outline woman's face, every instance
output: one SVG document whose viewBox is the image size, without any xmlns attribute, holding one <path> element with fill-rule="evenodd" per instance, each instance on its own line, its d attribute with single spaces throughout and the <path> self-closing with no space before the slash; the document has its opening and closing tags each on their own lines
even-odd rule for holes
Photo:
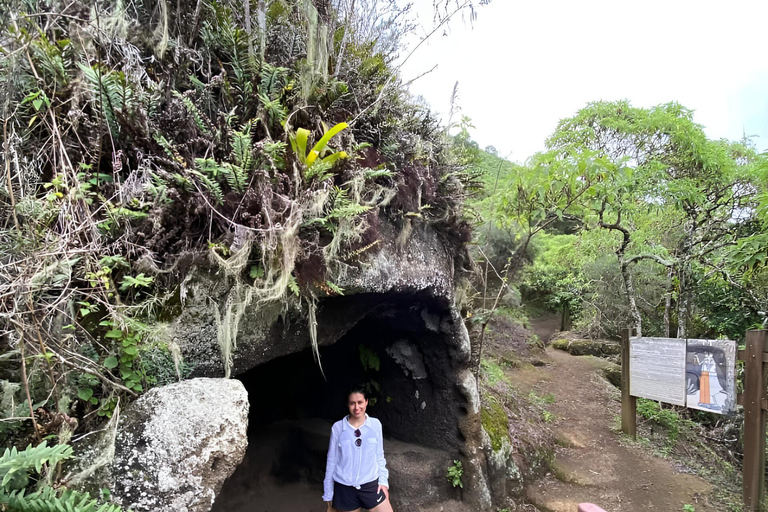
<svg viewBox="0 0 768 512">
<path fill-rule="evenodd" d="M 362 393 L 351 393 L 348 398 L 348 405 L 350 416 L 357 419 L 364 417 L 366 410 L 368 402 L 364 397 Z"/>
</svg>

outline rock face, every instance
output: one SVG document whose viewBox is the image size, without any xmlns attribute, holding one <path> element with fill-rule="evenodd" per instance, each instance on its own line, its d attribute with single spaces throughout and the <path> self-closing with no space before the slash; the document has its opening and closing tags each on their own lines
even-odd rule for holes
<svg viewBox="0 0 768 512">
<path fill-rule="evenodd" d="M 330 381 L 341 373 L 360 373 L 358 382 L 367 382 L 381 392 L 374 415 L 382 419 L 386 436 L 432 448 L 442 447 L 450 453 L 446 460 L 461 459 L 465 466 L 465 489 L 460 498 L 478 510 L 492 510 L 491 496 L 486 478 L 486 461 L 479 415 L 479 393 L 470 369 L 470 338 L 454 298 L 454 253 L 430 227 L 415 227 L 406 243 L 398 242 L 399 229 L 391 223 L 382 222 L 378 247 L 353 265 L 337 262 L 327 279 L 344 290 L 344 295 L 318 299 L 315 312 L 317 345 L 328 354 L 333 347 L 348 347 L 340 372 L 332 371 L 334 362 L 327 356 L 322 361 Z M 187 278 L 181 294 L 185 303 L 181 313 L 170 326 L 171 338 L 180 348 L 186 362 L 194 366 L 193 376 L 217 377 L 225 374 L 227 358 L 231 358 L 231 376 L 242 376 L 307 350 L 310 346 L 309 310 L 305 300 L 290 304 L 251 302 L 235 315 L 240 321 L 228 327 L 237 329 L 236 347 L 225 357 L 219 343 L 221 338 L 216 319 L 227 316 L 221 309 L 239 300 L 222 270 L 199 268 Z M 295 374 L 289 366 L 266 379 L 268 388 L 290 392 L 293 381 L 301 380 L 314 369 Z M 304 385 L 291 403 L 303 408 L 297 417 L 321 417 L 332 421 L 334 413 L 314 410 L 307 397 L 314 389 Z M 429 476 L 439 481 L 435 498 L 438 502 L 457 498 L 454 491 L 446 487 L 443 474 Z M 257 410 L 274 412 L 277 408 L 257 406 Z M 361 363 L 363 353 L 376 355 Z M 252 395 L 253 404 L 259 393 Z"/>
<path fill-rule="evenodd" d="M 382 223 L 379 251 L 355 266 L 337 262 L 330 280 L 344 290 L 344 296 L 320 300 L 317 307 L 317 339 L 320 346 L 333 344 L 374 309 L 393 295 L 415 294 L 441 302 L 449 323 L 454 320 L 452 312 L 454 277 L 454 261 L 449 251 L 433 231 L 425 228 L 416 228 L 404 248 L 396 245 L 397 230 L 392 224 Z M 183 284 L 184 307 L 180 315 L 172 324 L 173 340 L 180 348 L 185 359 L 195 365 L 194 376 L 221 377 L 225 371 L 218 339 L 214 303 L 224 304 L 234 299 L 223 270 L 198 268 Z M 278 302 L 260 303 L 253 301 L 243 312 L 238 327 L 237 349 L 233 355 L 232 376 L 276 358 L 303 350 L 308 346 L 309 336 L 306 306 L 303 302 L 289 306 Z M 460 338 L 463 326 L 439 325 L 441 316 L 423 319 L 432 330 L 454 330 Z M 461 350 L 469 350 L 468 338 L 456 341 L 467 346 Z"/>
<path fill-rule="evenodd" d="M 441 450 L 431 449 L 399 442 L 390 441 L 386 446 L 387 454 L 387 463 L 390 473 L 389 486 L 397 491 L 392 494 L 392 505 L 397 510 L 421 510 L 426 506 L 430 506 L 449 499 L 459 500 L 461 496 L 461 489 L 453 488 L 446 477 L 446 470 L 453 462 L 449 453 Z"/>
<path fill-rule="evenodd" d="M 127 408 L 120 419 L 117 430 L 114 459 L 110 469 L 112 499 L 127 510 L 165 512 L 206 512 L 210 510 L 216 494 L 244 457 L 247 445 L 248 396 L 242 384 L 236 380 L 197 378 L 150 390 Z"/>
</svg>

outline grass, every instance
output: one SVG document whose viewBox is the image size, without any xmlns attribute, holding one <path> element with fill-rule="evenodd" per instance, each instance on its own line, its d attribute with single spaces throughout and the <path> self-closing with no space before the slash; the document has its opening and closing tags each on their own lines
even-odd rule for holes
<svg viewBox="0 0 768 512">
<path fill-rule="evenodd" d="M 525 328 L 530 328 L 530 317 L 525 307 L 514 308 L 502 307 L 498 307 L 494 314 L 504 317 Z"/>
<path fill-rule="evenodd" d="M 540 396 L 533 391 L 530 391 L 527 397 L 528 401 L 539 410 L 542 420 L 546 423 L 551 423 L 555 418 L 554 414 L 547 410 L 545 406 L 553 403 L 557 400 L 555 396 L 552 392 L 542 396 Z"/>
<path fill-rule="evenodd" d="M 493 386 L 500 382 L 504 382 L 509 384 L 509 379 L 504 372 L 504 367 L 506 364 L 489 359 L 483 359 L 481 362 L 481 369 L 483 378 L 484 378 L 489 386 Z"/>
</svg>

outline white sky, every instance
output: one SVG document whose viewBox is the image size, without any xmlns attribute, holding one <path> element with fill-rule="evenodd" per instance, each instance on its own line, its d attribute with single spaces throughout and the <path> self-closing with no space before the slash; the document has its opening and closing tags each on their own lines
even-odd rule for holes
<svg viewBox="0 0 768 512">
<path fill-rule="evenodd" d="M 634 106 L 647 107 L 674 100 L 695 111 L 695 121 L 704 125 L 709 138 L 741 139 L 743 131 L 755 137 L 758 150 L 768 149 L 768 59 L 766 55 L 765 23 L 768 18 L 768 1 L 598 0 L 492 0 L 490 5 L 478 7 L 478 18 L 473 25 L 454 19 L 444 37 L 442 28 L 417 50 L 401 70 L 405 82 L 438 65 L 436 69 L 410 85 L 412 93 L 422 95 L 446 122 L 452 88 L 458 79 L 460 113 L 469 116 L 476 127 L 471 136 L 482 146 L 492 145 L 511 160 L 522 161 L 543 147 L 545 138 L 555 130 L 558 120 L 571 116 L 590 101 L 629 99 Z M 430 0 L 414 0 L 425 25 L 430 26 L 432 9 Z"/>
</svg>

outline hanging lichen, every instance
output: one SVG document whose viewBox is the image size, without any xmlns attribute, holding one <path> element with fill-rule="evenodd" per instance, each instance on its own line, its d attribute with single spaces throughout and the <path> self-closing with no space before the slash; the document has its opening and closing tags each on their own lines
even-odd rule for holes
<svg viewBox="0 0 768 512">
<path fill-rule="evenodd" d="M 320 81 L 328 78 L 328 27 L 320 20 L 317 10 L 311 0 L 300 0 L 299 7 L 306 22 L 306 60 L 301 75 L 301 89 L 303 101 L 308 102 L 314 86 Z"/>
</svg>

